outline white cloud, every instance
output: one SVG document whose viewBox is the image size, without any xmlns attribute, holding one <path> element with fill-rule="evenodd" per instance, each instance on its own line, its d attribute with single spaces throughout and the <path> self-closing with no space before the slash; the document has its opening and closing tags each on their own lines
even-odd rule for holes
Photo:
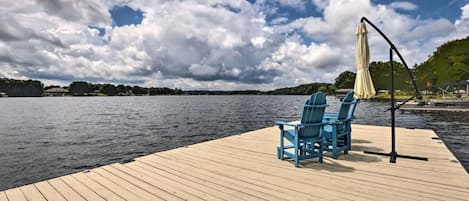
<svg viewBox="0 0 469 201">
<path fill-rule="evenodd" d="M 303 45 L 298 42 L 298 39 L 292 38 L 285 42 L 277 51 L 273 53 L 271 57 L 266 58 L 262 64 L 262 66 L 282 72 L 282 74 L 275 78 L 275 83 L 281 86 L 289 86 L 302 84 L 312 82 L 323 82 L 326 80 L 333 80 L 340 72 L 334 72 L 331 77 L 330 71 L 333 69 L 346 69 L 342 63 L 350 58 L 342 52 L 340 48 L 334 48 L 325 43 L 321 44 L 315 44 L 313 43 L 309 46 Z"/>
<path fill-rule="evenodd" d="M 307 2 L 310 0 L 256 0 L 254 5 L 258 7 L 256 8 L 260 10 L 267 13 L 264 14 L 273 14 L 277 11 L 278 7 L 278 6 L 283 7 L 287 7 L 296 9 L 298 11 L 303 12 L 306 10 Z"/>
<path fill-rule="evenodd" d="M 305 4 L 306 4 L 305 0 L 278 0 L 279 4 L 283 6 L 287 6 L 295 8 L 302 10 L 306 9 L 305 8 Z"/>
<path fill-rule="evenodd" d="M 189 67 L 189 71 L 193 73 L 194 75 L 201 76 L 215 76 L 218 71 L 219 70 L 215 67 L 207 65 L 193 64 Z"/>
<path fill-rule="evenodd" d="M 467 4 L 461 8 L 462 12 L 461 19 L 468 19 L 469 17 L 469 4 Z"/>
<path fill-rule="evenodd" d="M 288 21 L 288 18 L 284 17 L 279 17 L 277 18 L 276 18 L 272 20 L 271 20 L 270 24 L 274 25 L 281 24 L 282 24 Z"/>
<path fill-rule="evenodd" d="M 453 23 L 445 19 L 415 19 L 399 13 L 396 9 L 412 10 L 412 6 L 403 2 L 386 5 L 373 4 L 368 0 L 313 0 L 312 2 L 323 15 L 319 17 L 310 17 L 293 20 L 281 16 L 269 22 L 265 21 L 268 13 L 277 10 L 264 0 L 253 5 L 244 0 L 128 1 L 124 0 L 108 1 L 74 1 L 70 0 L 40 1 L 25 0 L 18 4 L 0 0 L 0 67 L 0 75 L 15 78 L 37 78 L 52 84 L 62 83 L 67 85 L 70 80 L 86 80 L 96 82 L 131 83 L 156 86 L 180 87 L 188 89 L 269 89 L 313 82 L 333 82 L 335 77 L 344 70 L 354 70 L 355 29 L 361 17 L 366 16 L 385 32 L 401 51 L 410 65 L 424 61 L 438 45 L 450 39 L 465 37 L 469 31 L 469 5 L 462 7 L 462 17 Z M 144 12 L 142 24 L 111 28 L 112 22 L 108 10 L 115 5 L 126 5 Z M 389 45 L 369 26 L 369 32 L 372 60 L 387 60 Z M 301 9 L 306 1 L 291 0 L 276 2 L 281 5 Z M 100 36 L 98 30 L 89 28 L 90 24 L 102 27 L 106 30 L 105 36 Z M 302 42 L 300 34 L 307 34 L 313 41 Z"/>
<path fill-rule="evenodd" d="M 316 7 L 318 11 L 322 11 L 329 3 L 329 0 L 312 0 L 312 2 Z"/>
<path fill-rule="evenodd" d="M 262 48 L 263 47 L 265 42 L 266 42 L 266 38 L 262 37 L 255 37 L 251 39 L 251 43 L 256 47 L 258 48 Z"/>
<path fill-rule="evenodd" d="M 397 1 L 399 2 L 394 2 L 388 5 L 392 8 L 395 9 L 399 9 L 409 11 L 417 10 L 418 8 L 418 6 L 413 3 L 405 1 Z"/>
<path fill-rule="evenodd" d="M 107 7 L 103 4 L 98 1 L 88 0 L 73 1 L 67 0 L 49 0 L 45 1 L 41 0 L 35 0 L 40 5 L 47 14 L 59 17 L 64 19 L 68 21 L 75 21 L 91 25 L 98 26 L 104 26 L 109 25 L 112 21 Z"/>
<path fill-rule="evenodd" d="M 464 5 L 466 6 L 461 7 L 462 13 L 461 18 L 455 21 L 456 33 L 452 33 L 452 38 L 465 37 L 468 35 L 469 31 L 469 4 Z"/>
<path fill-rule="evenodd" d="M 461 32 L 468 25 L 462 25 L 462 21 L 453 23 L 446 19 L 414 19 L 409 16 L 400 14 L 395 10 L 396 6 L 378 5 L 371 4 L 369 0 L 353 0 L 321 1 L 317 0 L 313 1 L 323 12 L 323 17 L 312 17 L 299 19 L 285 25 L 276 26 L 276 30 L 283 32 L 287 32 L 291 30 L 299 29 L 305 31 L 313 40 L 327 45 L 332 48 L 340 49 L 343 54 L 354 55 L 355 41 L 354 33 L 359 21 L 362 16 L 366 16 L 369 19 L 385 33 L 398 48 L 403 55 L 409 65 L 411 65 L 422 62 L 435 50 L 435 48 L 448 40 L 459 38 L 465 36 Z M 386 42 L 372 27 L 368 26 L 369 32 L 369 40 L 371 51 L 371 60 L 388 60 L 388 52 L 389 46 Z M 350 59 L 342 59 L 340 64 L 344 66 L 350 66 L 345 70 L 354 70 L 354 61 L 353 57 L 347 57 Z M 334 68 L 330 68 L 331 73 Z M 398 8 L 402 9 L 403 5 Z"/>
</svg>

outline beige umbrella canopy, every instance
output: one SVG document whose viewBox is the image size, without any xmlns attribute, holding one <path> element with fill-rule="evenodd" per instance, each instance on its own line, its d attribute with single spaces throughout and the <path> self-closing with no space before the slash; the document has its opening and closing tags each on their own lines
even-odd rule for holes
<svg viewBox="0 0 469 201">
<path fill-rule="evenodd" d="M 370 58 L 369 53 L 369 49 L 367 35 L 367 30 L 365 25 L 362 21 L 358 27 L 356 34 L 357 35 L 356 54 L 356 60 L 357 70 L 354 88 L 354 93 L 357 98 L 362 99 L 366 99 L 370 98 L 376 94 L 372 79 L 369 70 L 369 62 Z"/>
</svg>

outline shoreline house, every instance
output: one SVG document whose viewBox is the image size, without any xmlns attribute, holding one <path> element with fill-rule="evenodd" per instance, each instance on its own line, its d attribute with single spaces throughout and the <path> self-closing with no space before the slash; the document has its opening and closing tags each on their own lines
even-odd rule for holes
<svg viewBox="0 0 469 201">
<path fill-rule="evenodd" d="M 58 87 L 54 88 L 51 88 L 44 91 L 44 96 L 69 96 L 70 94 L 69 90 L 67 89 L 62 88 Z"/>
<path fill-rule="evenodd" d="M 345 88 L 341 89 L 336 89 L 335 92 L 335 96 L 341 100 L 343 98 L 344 98 L 347 93 L 351 91 L 354 91 L 354 89 L 350 89 Z"/>
</svg>

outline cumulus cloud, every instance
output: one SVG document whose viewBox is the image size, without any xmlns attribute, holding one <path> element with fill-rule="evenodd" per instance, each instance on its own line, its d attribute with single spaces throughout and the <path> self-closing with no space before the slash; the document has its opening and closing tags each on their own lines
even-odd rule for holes
<svg viewBox="0 0 469 201">
<path fill-rule="evenodd" d="M 2 27 L 0 30 L 0 39 L 3 41 L 22 41 L 31 39 L 35 39 L 40 40 L 59 46 L 63 46 L 61 40 L 57 37 L 44 32 L 45 31 L 35 30 L 28 27 L 28 23 L 25 23 L 25 25 L 21 24 L 14 18 L 10 16 L 3 12 L 0 16 L 0 27 Z"/>
<path fill-rule="evenodd" d="M 343 52 L 347 54 L 354 54 L 355 42 L 354 32 L 361 17 L 365 16 L 377 25 L 393 42 L 399 49 L 408 63 L 411 65 L 422 62 L 434 51 L 436 47 L 449 40 L 464 36 L 458 32 L 464 29 L 468 25 L 462 25 L 458 26 L 458 21 L 453 23 L 446 19 L 416 19 L 409 16 L 398 13 L 395 9 L 403 9 L 405 6 L 409 11 L 411 6 L 403 2 L 399 2 L 390 6 L 381 4 L 373 4 L 367 0 L 360 0 L 350 1 L 344 0 L 332 1 L 314 0 L 315 5 L 321 9 L 323 13 L 323 17 L 311 17 L 298 19 L 288 24 L 280 25 L 275 28 L 280 31 L 296 30 L 299 29 L 303 31 L 314 40 L 328 45 L 331 47 L 340 47 Z M 389 46 L 381 36 L 374 30 L 370 27 L 369 37 L 372 60 L 387 60 Z M 349 65 L 348 70 L 354 70 L 354 59 L 342 62 Z"/>
<path fill-rule="evenodd" d="M 31 24 L 26 28 L 20 24 L 12 24 L 10 19 L 1 19 L 0 23 L 10 23 L 0 33 L 5 50 L 0 59 L 6 63 L 15 64 L 12 68 L 19 68 L 15 71 L 18 76 L 24 75 L 35 78 L 72 80 L 76 79 L 110 81 L 127 79 L 131 82 L 146 80 L 156 73 L 163 79 L 189 78 L 198 81 L 211 81 L 220 80 L 229 82 L 252 83 L 270 83 L 278 74 L 277 70 L 261 67 L 260 63 L 281 45 L 284 39 L 281 35 L 276 34 L 267 26 L 263 15 L 259 15 L 247 1 L 210 1 L 203 3 L 199 1 L 187 1 L 183 2 L 169 1 L 133 2 L 128 6 L 141 9 L 145 17 L 141 25 L 107 28 L 106 35 L 101 37 L 95 29 L 88 28 L 90 24 L 100 22 L 104 26 L 111 24 L 108 14 L 103 14 L 103 5 L 78 1 L 61 1 L 49 3 L 40 1 L 41 6 L 27 16 L 17 16 L 10 10 L 10 15 L 27 22 L 40 15 L 49 26 L 37 26 Z M 46 46 L 42 44 L 24 51 L 17 55 L 10 53 L 20 44 L 11 42 L 14 40 L 25 46 L 31 44 L 30 39 L 41 36 L 39 32 L 48 33 L 38 43 L 46 41 L 50 42 L 60 37 L 63 47 Z M 59 12 L 52 14 L 48 12 L 55 9 Z M 81 11 L 70 15 L 76 9 Z"/>
<path fill-rule="evenodd" d="M 418 8 L 418 6 L 410 2 L 401 1 L 399 2 L 394 2 L 388 5 L 392 8 L 395 9 L 399 9 L 409 11 L 417 10 Z"/>
<path fill-rule="evenodd" d="M 299 9 L 299 10 L 303 10 L 306 8 L 304 8 L 306 4 L 306 1 L 304 0 L 278 0 L 278 3 L 283 6 L 287 6 Z"/>
<path fill-rule="evenodd" d="M 99 26 L 104 26 L 109 25 L 112 21 L 108 9 L 104 4 L 91 0 L 80 0 L 76 1 L 64 0 L 36 0 L 37 3 L 42 6 L 42 7 L 47 14 L 63 18 L 69 21 L 76 21 L 81 22 L 87 24 Z"/>
<path fill-rule="evenodd" d="M 462 7 L 462 17 L 454 22 L 444 19 L 416 19 L 400 14 L 397 10 L 416 10 L 407 2 L 392 3 L 387 5 L 375 4 L 367 0 L 339 0 L 335 1 L 313 0 L 307 4 L 305 0 L 271 1 L 257 1 L 253 4 L 243 0 L 201 0 L 171 1 L 167 0 L 139 1 L 114 0 L 90 1 L 58 0 L 50 1 L 26 0 L 18 4 L 0 0 L 0 27 L 0 76 L 25 79 L 26 78 L 40 79 L 53 84 L 61 83 L 66 84 L 73 80 L 83 80 L 97 82 L 129 83 L 152 86 L 181 87 L 185 89 L 269 89 L 313 82 L 332 82 L 339 73 L 345 70 L 354 70 L 355 29 L 361 16 L 366 16 L 384 31 L 396 44 L 410 64 L 422 62 L 439 45 L 447 40 L 466 36 L 469 30 L 469 5 Z M 115 6 L 128 6 L 133 9 L 142 11 L 144 17 L 140 25 L 114 26 L 109 11 Z M 309 17 L 290 19 L 286 16 L 279 16 L 269 21 L 267 16 L 277 11 L 280 6 L 301 10 L 312 3 L 320 13 L 320 17 Z M 369 35 L 373 60 L 387 60 L 388 45 L 371 29 Z M 89 27 L 99 27 L 105 29 L 105 35 L 100 35 L 98 30 Z"/>
<path fill-rule="evenodd" d="M 469 18 L 469 4 L 467 4 L 461 8 L 462 12 L 461 19 L 465 19 Z"/>
</svg>

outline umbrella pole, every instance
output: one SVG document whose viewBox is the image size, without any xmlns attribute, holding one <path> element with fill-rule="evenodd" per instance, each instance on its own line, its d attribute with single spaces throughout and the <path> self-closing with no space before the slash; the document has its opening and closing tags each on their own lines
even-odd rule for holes
<svg viewBox="0 0 469 201">
<path fill-rule="evenodd" d="M 390 45 L 390 77 L 391 84 L 390 88 L 391 102 L 391 106 L 389 109 L 391 112 L 391 152 L 389 153 L 376 152 L 368 151 L 364 151 L 365 154 L 372 154 L 379 155 L 390 156 L 390 163 L 396 163 L 397 157 L 405 158 L 409 159 L 420 160 L 428 161 L 428 158 L 424 157 L 405 155 L 401 155 L 396 152 L 396 148 L 395 146 L 396 142 L 395 137 L 395 112 L 401 105 L 396 107 L 394 93 L 395 93 L 394 86 L 394 72 L 393 55 L 393 51 L 396 51 L 396 53 L 407 69 L 410 76 L 413 84 L 415 88 L 416 94 L 412 97 L 417 97 L 417 99 L 421 99 L 421 95 L 416 84 L 413 76 L 405 61 L 397 49 L 394 45 L 386 36 L 386 35 L 367 19 L 364 16 L 361 20 L 362 22 L 365 21 L 373 27 Z"/>
<path fill-rule="evenodd" d="M 395 113 L 396 107 L 395 109 L 394 84 L 394 74 L 393 55 L 393 50 L 394 49 L 390 48 L 390 74 L 391 84 L 390 88 L 391 98 L 391 108 L 390 106 L 391 114 L 391 123 L 392 143 L 391 141 L 392 148 L 391 146 L 390 161 L 391 163 L 395 163 L 396 161 L 397 154 L 395 148 Z"/>
</svg>

